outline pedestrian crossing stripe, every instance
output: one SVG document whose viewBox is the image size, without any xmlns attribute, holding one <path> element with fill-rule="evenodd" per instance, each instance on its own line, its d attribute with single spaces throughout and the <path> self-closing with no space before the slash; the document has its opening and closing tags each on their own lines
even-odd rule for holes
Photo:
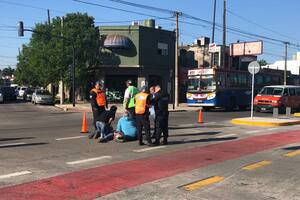
<svg viewBox="0 0 300 200">
<path fill-rule="evenodd" d="M 257 169 L 271 164 L 273 162 L 269 161 L 264 160 L 264 161 L 259 162 L 243 167 L 242 169 L 251 171 Z"/>
<path fill-rule="evenodd" d="M 184 190 L 189 191 L 191 191 L 205 186 L 220 182 L 221 181 L 225 179 L 225 177 L 219 176 L 212 176 L 214 177 L 205 178 L 207 179 L 202 179 L 202 180 L 187 184 L 188 185 L 181 186 Z"/>
<path fill-rule="evenodd" d="M 289 157 L 293 157 L 299 155 L 300 155 L 300 150 L 295 150 L 297 151 L 292 151 L 288 153 L 284 154 L 284 156 Z"/>
</svg>

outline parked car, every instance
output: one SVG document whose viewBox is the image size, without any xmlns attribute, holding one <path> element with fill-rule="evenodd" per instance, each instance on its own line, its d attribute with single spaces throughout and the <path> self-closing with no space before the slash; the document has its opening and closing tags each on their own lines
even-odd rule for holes
<svg viewBox="0 0 300 200">
<path fill-rule="evenodd" d="M 277 85 L 275 86 L 265 86 L 258 94 L 255 98 L 254 101 L 254 106 L 256 111 L 272 111 L 274 107 L 278 107 L 280 112 L 284 111 L 286 107 L 291 107 L 291 109 L 300 109 L 300 86 L 286 85 L 287 86 L 281 85 Z"/>
<path fill-rule="evenodd" d="M 23 98 L 24 96 L 25 90 L 29 87 L 25 87 L 24 86 L 20 87 L 20 89 L 18 91 L 18 96 Z"/>
<path fill-rule="evenodd" d="M 24 101 L 31 101 L 32 99 L 32 95 L 34 91 L 33 89 L 29 88 L 27 88 L 24 93 L 23 98 Z"/>
<path fill-rule="evenodd" d="M 115 91 L 111 91 L 107 90 L 106 93 L 107 101 L 109 102 L 118 103 L 123 102 L 123 96 L 121 92 L 117 91 L 113 90 Z"/>
<path fill-rule="evenodd" d="M 2 92 L 0 90 L 0 103 L 4 103 L 4 98 Z"/>
<path fill-rule="evenodd" d="M 16 94 L 14 88 L 10 87 L 7 87 L 5 86 L 0 88 L 0 93 L 1 93 L 3 97 L 3 101 L 14 100 L 16 100 L 17 99 Z"/>
<path fill-rule="evenodd" d="M 32 103 L 37 104 L 47 104 L 52 105 L 54 104 L 54 100 L 53 97 L 48 90 L 44 90 L 38 89 L 39 90 L 35 90 L 32 95 Z"/>
</svg>

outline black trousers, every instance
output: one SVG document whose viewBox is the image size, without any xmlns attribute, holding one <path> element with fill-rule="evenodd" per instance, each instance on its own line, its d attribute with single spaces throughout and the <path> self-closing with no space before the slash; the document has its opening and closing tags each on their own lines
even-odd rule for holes
<svg viewBox="0 0 300 200">
<path fill-rule="evenodd" d="M 135 115 L 135 119 L 137 128 L 137 136 L 140 144 L 141 143 L 143 142 L 143 137 L 142 132 L 143 128 L 145 131 L 146 139 L 148 143 L 151 143 L 150 132 L 150 123 L 148 115 Z"/>
<path fill-rule="evenodd" d="M 92 107 L 93 117 L 93 123 L 95 130 L 97 130 L 96 123 L 97 120 L 96 120 L 100 114 L 104 111 L 105 111 L 105 107 L 103 106 L 102 106 L 97 109 L 93 109 Z"/>
<path fill-rule="evenodd" d="M 167 141 L 169 135 L 168 132 L 168 120 L 169 114 L 167 113 L 162 114 L 164 115 L 156 115 L 155 122 L 155 130 L 156 128 L 155 135 L 155 143 L 158 144 L 160 140 L 162 133 L 164 141 Z"/>
</svg>

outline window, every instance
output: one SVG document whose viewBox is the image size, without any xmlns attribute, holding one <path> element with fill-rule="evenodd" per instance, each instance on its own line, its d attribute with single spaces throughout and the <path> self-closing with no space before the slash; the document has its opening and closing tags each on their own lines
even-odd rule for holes
<svg viewBox="0 0 300 200">
<path fill-rule="evenodd" d="M 289 88 L 289 92 L 290 96 L 295 96 L 296 95 L 295 88 Z"/>
<path fill-rule="evenodd" d="M 164 43 L 158 43 L 158 54 L 160 55 L 167 56 L 168 54 L 168 44 Z"/>
<path fill-rule="evenodd" d="M 294 89 L 296 90 L 296 95 L 299 96 L 300 96 L 300 88 L 298 88 Z"/>
</svg>

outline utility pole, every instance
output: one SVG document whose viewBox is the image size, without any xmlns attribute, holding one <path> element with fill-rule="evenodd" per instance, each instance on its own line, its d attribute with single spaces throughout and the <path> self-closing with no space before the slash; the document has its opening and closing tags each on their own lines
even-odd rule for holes
<svg viewBox="0 0 300 200">
<path fill-rule="evenodd" d="M 63 105 L 64 103 L 65 96 L 64 95 L 64 88 L 63 73 L 63 69 L 61 72 L 61 78 L 59 86 L 60 88 L 60 104 Z M 61 37 L 64 37 L 63 31 L 64 29 L 64 18 L 62 15 L 61 20 Z M 64 58 L 64 40 L 62 40 L 62 58 Z"/>
<path fill-rule="evenodd" d="M 49 19 L 51 19 L 50 16 L 50 11 L 51 10 L 47 9 L 48 23 L 50 27 L 51 20 Z"/>
<path fill-rule="evenodd" d="M 285 58 L 284 73 L 284 85 L 287 85 L 287 57 L 288 51 L 287 53 L 288 49 L 288 44 L 290 43 L 286 42 L 284 43 L 285 45 Z"/>
<path fill-rule="evenodd" d="M 224 4 L 223 19 L 223 42 L 222 57 L 222 65 L 224 69 L 226 64 L 225 62 L 226 58 L 225 60 L 226 50 L 226 1 L 228 0 L 224 0 Z"/>
<path fill-rule="evenodd" d="M 178 49 L 179 51 L 178 45 L 179 47 L 179 23 L 178 25 L 179 20 L 180 19 L 178 19 L 181 14 L 180 12 L 175 12 L 174 14 L 176 18 L 176 29 L 175 34 L 176 32 L 176 37 L 175 54 L 175 106 L 178 107 L 179 105 L 179 77 L 178 79 L 179 67 L 178 58 L 179 54 Z"/>
<path fill-rule="evenodd" d="M 214 0 L 213 13 L 213 20 L 212 35 L 212 42 L 210 43 L 214 43 L 215 33 L 215 24 L 216 10 L 216 0 Z M 214 64 L 214 54 L 212 51 L 211 56 L 211 68 Z"/>
</svg>

